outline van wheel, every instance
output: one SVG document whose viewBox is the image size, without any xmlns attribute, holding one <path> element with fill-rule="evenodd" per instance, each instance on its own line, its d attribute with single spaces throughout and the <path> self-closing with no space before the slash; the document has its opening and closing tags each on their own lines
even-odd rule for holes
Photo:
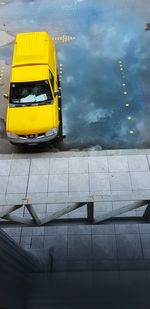
<svg viewBox="0 0 150 309">
<path fill-rule="evenodd" d="M 17 144 L 18 143 L 12 142 L 10 141 L 11 144 L 16 146 Z"/>
<path fill-rule="evenodd" d="M 57 74 L 57 79 L 58 87 L 62 86 L 60 84 L 59 74 Z"/>
<path fill-rule="evenodd" d="M 60 107 L 59 110 L 59 128 L 58 137 L 61 138 L 63 137 L 63 132 L 62 119 L 62 111 Z"/>
<path fill-rule="evenodd" d="M 58 101 L 59 115 L 59 130 L 58 137 L 61 139 L 63 137 L 63 133 L 62 118 L 62 104 L 61 95 L 61 91 L 60 93 L 60 97 L 59 95 Z"/>
</svg>

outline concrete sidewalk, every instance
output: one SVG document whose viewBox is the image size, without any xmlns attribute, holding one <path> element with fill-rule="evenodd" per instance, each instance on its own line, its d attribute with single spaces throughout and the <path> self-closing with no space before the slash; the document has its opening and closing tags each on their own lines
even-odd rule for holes
<svg viewBox="0 0 150 309">
<path fill-rule="evenodd" d="M 150 154 L 136 155 L 98 155 L 96 151 L 96 155 L 92 155 L 82 156 L 82 152 L 70 156 L 58 157 L 46 156 L 42 154 L 28 156 L 20 155 L 21 159 L 10 156 L 1 155 L 0 160 L 0 194 L 22 194 L 39 193 L 58 194 L 77 192 L 92 193 L 104 191 L 109 193 L 114 191 L 118 192 L 144 190 L 150 190 Z"/>
<path fill-rule="evenodd" d="M 5 195 L 10 198 L 19 195 L 21 199 L 26 196 L 50 196 L 72 194 L 118 193 L 122 194 L 141 191 L 146 192 L 150 191 L 150 156 L 149 151 L 139 151 L 126 151 L 121 155 L 115 151 L 62 153 L 7 156 L 0 156 L 0 191 L 1 197 Z M 150 224 L 109 224 L 107 223 L 96 226 L 67 225 L 62 226 L 11 228 L 4 229 L 10 236 L 22 246 L 36 255 L 47 255 L 50 251 L 54 258 L 53 270 L 76 270 L 141 269 L 150 269 Z M 125 205 L 128 202 L 100 202 L 95 204 L 95 215 L 102 213 L 107 210 L 111 210 Z M 61 209 L 62 204 L 52 205 L 50 204 L 36 205 L 36 210 L 40 218 L 42 218 L 56 210 Z M 87 217 L 86 208 L 82 207 L 65 216 L 68 217 Z M 15 212 L 25 217 L 29 216 L 28 211 L 22 208 Z M 142 209 L 131 211 L 128 215 L 139 215 L 143 213 L 144 207 Z"/>
</svg>

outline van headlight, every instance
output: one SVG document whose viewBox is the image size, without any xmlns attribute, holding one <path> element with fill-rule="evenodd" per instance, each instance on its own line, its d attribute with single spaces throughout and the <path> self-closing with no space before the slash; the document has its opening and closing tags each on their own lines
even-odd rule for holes
<svg viewBox="0 0 150 309">
<path fill-rule="evenodd" d="M 17 138 L 19 136 L 14 133 L 7 131 L 7 136 L 10 138 Z"/>
<path fill-rule="evenodd" d="M 45 134 L 46 136 L 50 136 L 57 135 L 58 131 L 58 129 L 56 128 L 55 128 L 48 130 Z"/>
</svg>

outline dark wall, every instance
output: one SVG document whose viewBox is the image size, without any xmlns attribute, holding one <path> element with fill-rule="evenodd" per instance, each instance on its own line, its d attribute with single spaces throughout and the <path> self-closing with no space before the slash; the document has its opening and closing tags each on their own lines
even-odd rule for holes
<svg viewBox="0 0 150 309">
<path fill-rule="evenodd" d="M 26 308 L 26 297 L 29 277 L 31 272 L 36 270 L 37 265 L 32 257 L 26 252 L 15 242 L 3 231 L 0 228 L 0 309 L 3 308 L 18 309 L 22 309 Z"/>
<path fill-rule="evenodd" d="M 4 271 L 0 266 L 0 309 L 2 308 L 19 309 L 23 309 L 27 307 L 25 307 L 26 299 L 26 293 L 27 281 L 27 277 L 22 276 L 16 272 Z"/>
</svg>

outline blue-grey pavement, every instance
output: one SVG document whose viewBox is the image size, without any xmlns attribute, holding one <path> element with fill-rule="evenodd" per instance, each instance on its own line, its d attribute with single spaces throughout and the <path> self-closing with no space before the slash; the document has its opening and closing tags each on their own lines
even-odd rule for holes
<svg viewBox="0 0 150 309">
<path fill-rule="evenodd" d="M 20 197 L 37 195 L 46 196 L 51 196 L 68 194 L 100 193 L 118 193 L 123 194 L 140 191 L 147 192 L 150 188 L 150 154 L 142 152 L 130 154 L 128 153 L 121 154 L 116 152 L 108 154 L 101 152 L 96 152 L 61 154 L 62 157 L 54 154 L 34 155 L 10 156 L 0 156 L 0 194 L 9 196 L 10 197 L 19 195 Z M 68 224 L 61 226 L 30 227 L 12 228 L 3 228 L 20 246 L 36 255 L 49 254 L 53 256 L 53 271 L 92 270 L 121 270 L 150 269 L 150 224 L 134 224 L 128 223 L 116 224 L 104 223 L 99 225 L 76 225 Z M 95 214 L 100 214 L 123 206 L 128 202 L 97 202 L 95 205 Z M 61 204 L 41 204 L 34 206 L 39 217 L 42 218 L 55 211 L 61 209 Z M 86 207 L 80 208 L 65 216 L 68 218 L 86 217 Z M 15 212 L 21 216 L 30 217 L 27 209 L 20 208 Z M 145 207 L 140 208 L 142 209 L 133 210 L 125 215 L 142 215 Z M 2 205 L 3 208 L 8 206 Z"/>
</svg>

